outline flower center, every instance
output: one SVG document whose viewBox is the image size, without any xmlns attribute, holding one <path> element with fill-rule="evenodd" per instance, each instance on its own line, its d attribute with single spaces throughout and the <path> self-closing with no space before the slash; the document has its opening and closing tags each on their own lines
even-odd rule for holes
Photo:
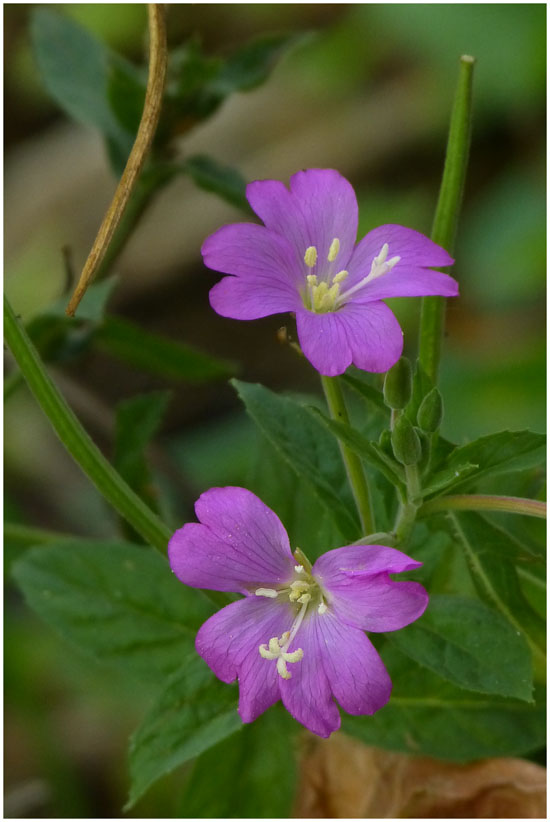
<svg viewBox="0 0 550 822">
<path fill-rule="evenodd" d="M 364 288 L 368 283 L 392 270 L 395 265 L 400 261 L 401 256 L 394 256 L 388 260 L 389 246 L 385 242 L 378 255 L 374 257 L 369 274 L 349 289 L 341 292 L 340 285 L 348 276 L 348 271 L 344 269 L 332 274 L 333 264 L 340 252 L 340 242 L 338 238 L 334 238 L 328 250 L 327 259 L 329 266 L 323 266 L 326 270 L 322 273 L 311 273 L 306 276 L 306 288 L 303 298 L 305 306 L 310 310 L 316 313 L 324 313 L 336 311 L 344 305 L 352 295 Z M 306 249 L 304 256 L 304 261 L 307 267 L 313 269 L 318 263 L 318 253 L 315 246 L 311 246 Z"/>
<path fill-rule="evenodd" d="M 301 564 L 295 566 L 295 573 L 294 578 L 288 586 L 282 589 L 262 588 L 255 589 L 255 595 L 271 598 L 286 597 L 292 603 L 296 603 L 300 607 L 290 628 L 279 637 L 270 638 L 269 643 L 260 645 L 259 652 L 264 659 L 277 661 L 277 672 L 284 679 L 292 678 L 286 664 L 300 661 L 303 657 L 303 651 L 300 647 L 290 653 L 289 649 L 309 609 L 316 607 L 319 614 L 324 614 L 327 610 L 322 591 L 311 573 L 311 566 L 307 559 L 300 549 L 296 549 L 295 556 Z"/>
</svg>

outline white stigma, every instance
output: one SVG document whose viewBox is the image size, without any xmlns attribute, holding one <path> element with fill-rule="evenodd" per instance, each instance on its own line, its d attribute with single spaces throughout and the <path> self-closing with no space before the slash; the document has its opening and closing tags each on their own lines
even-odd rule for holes
<svg viewBox="0 0 550 822">
<path fill-rule="evenodd" d="M 306 249 L 304 256 L 304 260 L 306 264 L 309 268 L 313 268 L 315 266 L 317 259 L 317 250 L 315 246 L 311 246 Z"/>
<path fill-rule="evenodd" d="M 340 248 L 340 242 L 338 238 L 334 238 L 330 246 L 327 258 L 329 262 L 333 262 L 338 255 Z"/>
<path fill-rule="evenodd" d="M 339 295 L 336 304 L 335 308 L 339 308 L 343 304 L 355 293 L 359 291 L 370 282 L 390 272 L 400 260 L 401 256 L 394 256 L 388 260 L 389 247 L 387 243 L 384 243 L 378 255 L 374 257 L 369 274 L 358 283 Z"/>
<path fill-rule="evenodd" d="M 261 596 L 271 598 L 275 598 L 278 596 L 278 592 L 274 589 L 266 588 L 258 588 L 255 592 L 255 596 Z"/>
</svg>

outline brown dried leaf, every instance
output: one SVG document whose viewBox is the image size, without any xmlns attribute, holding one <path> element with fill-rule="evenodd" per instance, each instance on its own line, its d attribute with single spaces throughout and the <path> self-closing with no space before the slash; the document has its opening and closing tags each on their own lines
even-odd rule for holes
<svg viewBox="0 0 550 822">
<path fill-rule="evenodd" d="M 307 738 L 301 765 L 301 780 L 294 817 L 302 818 L 545 818 L 546 800 L 546 769 L 528 761 L 512 758 L 492 758 L 465 765 L 460 765 L 424 757 L 413 757 L 366 746 L 339 733 L 327 740 Z"/>
</svg>

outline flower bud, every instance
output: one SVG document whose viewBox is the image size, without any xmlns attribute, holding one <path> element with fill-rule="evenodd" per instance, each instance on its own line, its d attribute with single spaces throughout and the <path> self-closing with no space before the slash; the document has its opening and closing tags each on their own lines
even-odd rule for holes
<svg viewBox="0 0 550 822">
<path fill-rule="evenodd" d="M 391 435 L 392 446 L 395 457 L 398 461 L 404 465 L 411 465 L 415 464 L 421 459 L 422 453 L 421 443 L 418 435 L 411 423 L 405 415 L 401 415 L 397 421 Z"/>
<path fill-rule="evenodd" d="M 412 389 L 412 370 L 410 361 L 406 357 L 402 357 L 386 374 L 384 384 L 384 401 L 390 408 L 399 410 L 404 408 L 407 404 L 410 398 Z"/>
<path fill-rule="evenodd" d="M 443 416 L 443 403 L 441 395 L 437 387 L 434 387 L 423 399 L 418 410 L 417 417 L 418 426 L 425 432 L 430 433 L 437 431 L 441 424 Z"/>
</svg>

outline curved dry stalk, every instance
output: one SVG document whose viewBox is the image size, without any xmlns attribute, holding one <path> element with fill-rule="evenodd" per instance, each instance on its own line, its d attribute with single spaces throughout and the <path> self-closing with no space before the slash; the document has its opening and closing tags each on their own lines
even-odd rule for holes
<svg viewBox="0 0 550 822">
<path fill-rule="evenodd" d="M 73 316 L 81 300 L 93 278 L 102 260 L 125 210 L 144 163 L 146 157 L 151 147 L 160 116 L 167 65 L 167 52 L 165 14 L 164 4 L 149 3 L 148 10 L 150 44 L 149 73 L 143 112 L 135 141 L 111 203 L 106 213 L 84 266 L 78 283 L 66 310 L 67 316 Z"/>
</svg>

